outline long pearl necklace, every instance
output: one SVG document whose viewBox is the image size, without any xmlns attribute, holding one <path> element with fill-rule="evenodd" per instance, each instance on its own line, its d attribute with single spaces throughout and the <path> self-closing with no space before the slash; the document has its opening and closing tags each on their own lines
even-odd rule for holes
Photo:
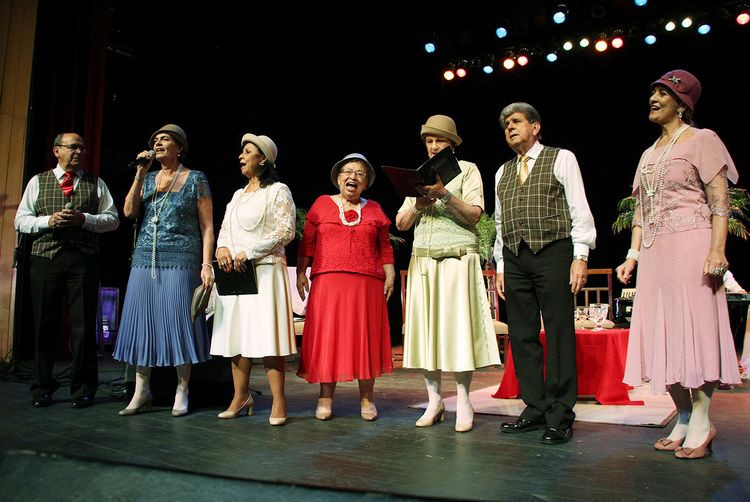
<svg viewBox="0 0 750 502">
<path fill-rule="evenodd" d="M 175 184 L 183 168 L 183 164 L 180 164 L 172 180 L 163 196 L 157 202 L 157 193 L 158 181 L 157 177 L 161 175 L 161 171 L 154 179 L 154 191 L 152 197 L 152 205 L 154 208 L 154 215 L 150 220 L 152 224 L 153 228 L 152 251 L 151 256 L 151 276 L 154 281 L 157 277 L 156 270 L 156 257 L 157 235 L 157 231 L 160 220 L 160 215 Z"/>
<path fill-rule="evenodd" d="M 652 246 L 661 225 L 662 216 L 661 212 L 663 195 L 664 181 L 667 171 L 666 167 L 669 155 L 678 139 L 690 126 L 684 123 L 674 134 L 658 158 L 652 169 L 648 167 L 659 139 L 653 144 L 641 167 L 640 172 L 639 203 L 643 212 L 643 245 L 647 248 Z M 651 230 L 650 240 L 645 229 Z M 650 181 L 648 174 L 653 175 Z"/>
<path fill-rule="evenodd" d="M 339 218 L 343 225 L 348 226 L 354 226 L 358 225 L 361 221 L 361 216 L 362 204 L 364 199 L 360 199 L 354 210 L 357 214 L 357 218 L 353 221 L 350 222 L 346 220 L 344 208 L 343 203 L 341 197 L 336 198 L 336 203 L 339 208 Z"/>
</svg>

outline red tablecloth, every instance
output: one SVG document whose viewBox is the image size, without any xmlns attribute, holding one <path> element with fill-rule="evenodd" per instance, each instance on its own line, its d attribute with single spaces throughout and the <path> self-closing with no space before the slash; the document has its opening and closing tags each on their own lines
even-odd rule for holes
<svg viewBox="0 0 750 502">
<path fill-rule="evenodd" d="M 644 401 L 630 401 L 628 394 L 629 387 L 623 381 L 629 329 L 610 329 L 601 331 L 576 330 L 576 348 L 578 387 L 578 396 L 593 395 L 599 403 L 611 405 L 643 405 Z M 498 398 L 517 398 L 520 394 L 520 387 L 516 376 L 512 354 L 512 346 L 509 346 L 507 362 L 502 382 L 493 397 Z M 546 358 L 546 342 L 544 330 L 540 335 Z"/>
</svg>

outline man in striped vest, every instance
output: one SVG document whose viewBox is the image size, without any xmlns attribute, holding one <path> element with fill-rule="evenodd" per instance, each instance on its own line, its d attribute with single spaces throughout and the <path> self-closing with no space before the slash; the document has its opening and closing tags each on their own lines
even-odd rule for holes
<svg viewBox="0 0 750 502">
<path fill-rule="evenodd" d="M 513 359 L 526 408 L 517 421 L 502 424 L 501 431 L 509 433 L 526 432 L 543 428 L 542 444 L 557 444 L 569 441 L 575 416 L 573 409 L 577 395 L 575 336 L 573 313 L 573 295 L 580 291 L 586 282 L 588 253 L 595 245 L 596 232 L 592 215 L 587 202 L 577 160 L 571 151 L 544 146 L 539 143 L 541 120 L 538 112 L 528 103 L 513 103 L 502 110 L 500 117 L 507 143 L 518 155 L 498 168 L 495 180 L 496 196 L 495 216 L 497 232 L 494 254 L 497 264 L 497 291 L 506 300 Z M 539 334 L 541 328 L 540 311 L 544 321 L 547 348 L 546 371 Z"/>
<path fill-rule="evenodd" d="M 58 160 L 57 166 L 52 170 L 36 175 L 29 181 L 18 208 L 15 220 L 16 231 L 34 236 L 31 252 L 30 265 L 31 298 L 34 323 L 36 379 L 31 387 L 33 407 L 45 407 L 52 404 L 52 395 L 59 385 L 52 374 L 59 331 L 62 298 L 66 292 L 71 326 L 70 345 L 72 354 L 71 381 L 72 408 L 84 408 L 92 405 L 98 382 L 96 343 L 96 318 L 99 282 L 98 259 L 98 234 L 116 229 L 119 224 L 118 215 L 111 195 L 105 183 L 99 178 L 81 170 L 81 161 L 86 151 L 83 139 L 77 133 L 66 133 L 56 136 L 52 152 Z"/>
</svg>

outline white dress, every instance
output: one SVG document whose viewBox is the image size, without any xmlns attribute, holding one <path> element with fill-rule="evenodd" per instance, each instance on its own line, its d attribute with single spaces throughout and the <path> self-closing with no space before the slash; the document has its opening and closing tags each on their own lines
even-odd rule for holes
<svg viewBox="0 0 750 502">
<path fill-rule="evenodd" d="M 293 320 L 291 292 L 287 271 L 284 246 L 293 240 L 295 233 L 295 207 L 289 188 L 283 183 L 277 182 L 245 195 L 244 189 L 237 190 L 227 207 L 217 241 L 217 248 L 224 247 L 228 248 L 233 257 L 242 251 L 255 263 L 258 286 L 258 295 L 217 295 L 211 349 L 211 354 L 229 357 L 237 355 L 254 358 L 270 356 L 284 356 L 297 353 Z"/>
</svg>

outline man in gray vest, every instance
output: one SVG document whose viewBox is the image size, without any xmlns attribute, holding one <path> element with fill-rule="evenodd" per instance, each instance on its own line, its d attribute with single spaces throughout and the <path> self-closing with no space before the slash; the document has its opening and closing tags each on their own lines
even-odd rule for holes
<svg viewBox="0 0 750 502">
<path fill-rule="evenodd" d="M 72 355 L 71 382 L 72 408 L 84 408 L 91 405 L 98 385 L 98 375 L 96 345 L 96 319 L 99 280 L 98 261 L 98 234 L 116 229 L 119 224 L 118 215 L 111 195 L 105 183 L 99 178 L 81 170 L 81 161 L 86 152 L 83 140 L 76 132 L 57 135 L 54 141 L 53 152 L 58 161 L 55 169 L 36 175 L 29 181 L 18 208 L 15 220 L 16 231 L 34 236 L 31 252 L 30 265 L 31 298 L 34 321 L 36 379 L 31 387 L 33 407 L 45 407 L 52 404 L 52 395 L 59 385 L 52 375 L 60 322 L 61 304 L 65 293 L 67 293 L 71 327 L 70 344 Z"/>
<path fill-rule="evenodd" d="M 525 408 L 517 421 L 502 423 L 501 432 L 518 433 L 545 428 L 541 441 L 546 444 L 566 443 L 571 437 L 577 391 L 575 335 L 573 312 L 573 295 L 580 291 L 587 279 L 587 264 L 589 249 L 594 249 L 596 234 L 594 223 L 586 198 L 578 164 L 574 154 L 567 150 L 543 146 L 539 142 L 541 120 L 538 112 L 528 103 L 513 103 L 503 109 L 500 118 L 508 144 L 518 155 L 500 167 L 495 177 L 496 197 L 495 216 L 497 232 L 494 254 L 497 264 L 496 287 L 500 296 L 506 299 L 513 358 Z M 544 321 L 547 348 L 546 371 L 540 337 L 540 310 Z"/>
</svg>

